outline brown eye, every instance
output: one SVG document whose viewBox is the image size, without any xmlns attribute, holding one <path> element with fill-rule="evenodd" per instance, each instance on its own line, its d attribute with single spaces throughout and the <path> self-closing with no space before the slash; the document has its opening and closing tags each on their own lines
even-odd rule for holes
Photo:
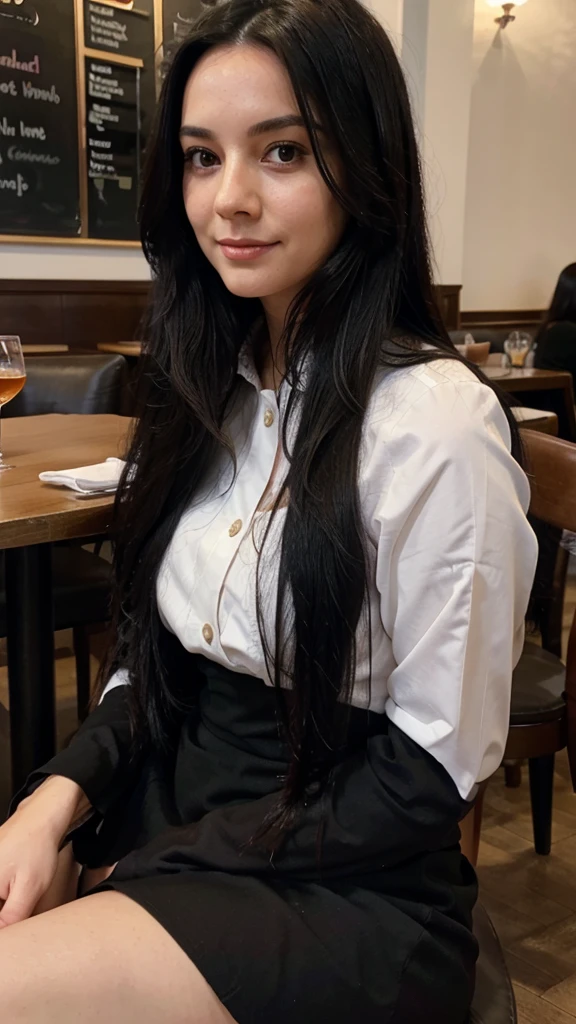
<svg viewBox="0 0 576 1024">
<path fill-rule="evenodd" d="M 187 151 L 185 155 L 185 161 L 192 164 L 195 169 L 208 169 L 216 165 L 218 159 L 215 154 L 205 149 L 198 148 Z"/>
<path fill-rule="evenodd" d="M 296 163 L 303 155 L 302 150 L 294 144 L 277 144 L 268 151 L 267 157 L 273 164 L 280 165 L 288 165 Z M 277 153 L 277 159 L 272 155 Z"/>
</svg>

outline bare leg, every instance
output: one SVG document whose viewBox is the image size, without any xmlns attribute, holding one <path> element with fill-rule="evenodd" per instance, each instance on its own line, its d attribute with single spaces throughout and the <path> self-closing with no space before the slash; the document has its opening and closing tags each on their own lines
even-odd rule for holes
<svg viewBox="0 0 576 1024">
<path fill-rule="evenodd" d="M 0 1020 L 18 1024 L 160 1024 L 236 1024 L 198 970 L 178 945 L 154 918 L 135 902 L 117 892 L 96 893 L 0 931 Z"/>
</svg>

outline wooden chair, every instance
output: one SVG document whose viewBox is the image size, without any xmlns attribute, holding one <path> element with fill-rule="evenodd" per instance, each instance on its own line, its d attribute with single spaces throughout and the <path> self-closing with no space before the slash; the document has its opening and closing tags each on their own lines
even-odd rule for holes
<svg viewBox="0 0 576 1024">
<path fill-rule="evenodd" d="M 555 753 L 567 746 L 573 787 L 576 792 L 576 614 L 571 628 L 566 667 L 557 655 L 531 642 L 527 642 L 513 677 L 510 730 L 505 752 L 506 761 L 528 759 L 535 847 L 537 854 L 550 853 Z M 528 469 L 532 492 L 530 510 L 533 515 L 551 526 L 576 532 L 576 445 L 535 431 L 524 431 L 523 440 L 528 459 Z"/>
<path fill-rule="evenodd" d="M 524 406 L 512 406 L 512 412 L 519 425 L 524 429 L 531 429 L 547 433 L 554 436 L 558 436 L 558 418 L 555 413 L 534 409 Z"/>
</svg>

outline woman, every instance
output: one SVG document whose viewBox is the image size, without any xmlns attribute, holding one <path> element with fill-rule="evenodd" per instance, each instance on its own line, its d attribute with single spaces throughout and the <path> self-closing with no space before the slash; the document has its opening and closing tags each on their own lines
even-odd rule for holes
<svg viewBox="0 0 576 1024">
<path fill-rule="evenodd" d="M 550 307 L 536 337 L 534 364 L 538 369 L 565 370 L 571 372 L 576 388 L 576 262 L 565 268 L 560 274 Z"/>
<path fill-rule="evenodd" d="M 116 646 L 109 659 L 101 701 L 67 749 L 32 776 L 0 838 L 2 1020 L 295 1024 L 464 1022 L 471 1001 L 477 948 L 470 928 L 476 876 L 459 849 L 458 823 L 501 758 L 507 732 L 511 672 L 520 650 L 536 546 L 526 518 L 528 481 L 511 454 L 511 419 L 483 378 L 457 358 L 436 313 L 430 281 L 418 160 L 405 85 L 392 46 L 375 20 L 356 0 L 228 0 L 204 14 L 167 73 L 142 201 L 142 242 L 155 276 L 143 405 L 118 497 Z M 57 852 L 73 829 L 75 862 L 88 866 L 85 898 L 65 904 L 67 846 Z"/>
</svg>

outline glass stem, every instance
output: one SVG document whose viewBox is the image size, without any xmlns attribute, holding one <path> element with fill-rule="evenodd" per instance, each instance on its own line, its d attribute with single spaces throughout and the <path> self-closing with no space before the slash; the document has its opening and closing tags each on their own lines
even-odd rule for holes
<svg viewBox="0 0 576 1024">
<path fill-rule="evenodd" d="M 2 416 L 1 417 L 2 410 L 2 406 L 0 403 L 0 469 L 2 468 L 4 464 L 4 460 L 2 452 L 1 432 Z"/>
</svg>

